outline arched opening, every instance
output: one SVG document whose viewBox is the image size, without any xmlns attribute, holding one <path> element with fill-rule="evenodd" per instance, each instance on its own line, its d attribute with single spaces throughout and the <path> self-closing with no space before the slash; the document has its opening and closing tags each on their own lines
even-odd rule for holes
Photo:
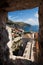
<svg viewBox="0 0 43 65">
<path fill-rule="evenodd" d="M 12 12 L 8 12 L 8 22 L 7 22 L 7 26 L 10 28 L 9 36 L 10 35 L 10 41 L 12 41 L 10 42 L 12 50 L 11 50 L 14 56 L 15 55 L 15 56 L 23 56 L 23 57 L 26 57 L 29 56 L 28 59 L 31 58 L 32 55 L 32 52 L 34 57 L 36 56 L 36 59 L 38 60 L 37 57 L 39 53 L 39 46 L 38 45 L 39 20 L 38 20 L 38 9 L 40 9 L 37 7 L 32 9 L 26 9 L 26 10 L 18 10 L 18 11 L 12 11 Z M 11 42 L 13 42 L 11 43 Z M 26 49 L 28 49 L 26 50 Z M 28 50 L 30 50 L 28 51 Z M 36 53 L 34 54 L 34 53 Z M 34 40 L 34 41 L 33 40 Z M 32 47 L 33 46 L 33 47 Z M 33 50 L 32 49 L 33 49 Z M 28 53 L 28 54 L 27 54 Z M 35 54 L 36 54 L 36 55 Z M 35 56 L 34 56 L 35 55 Z"/>
</svg>

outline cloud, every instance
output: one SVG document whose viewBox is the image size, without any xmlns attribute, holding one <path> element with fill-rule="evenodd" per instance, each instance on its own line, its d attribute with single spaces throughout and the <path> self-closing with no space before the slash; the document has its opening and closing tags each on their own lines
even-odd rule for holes
<svg viewBox="0 0 43 65">
<path fill-rule="evenodd" d="M 19 17 L 17 16 L 8 16 L 8 19 L 13 21 Z"/>
<path fill-rule="evenodd" d="M 39 16 L 37 11 L 34 16 L 38 18 Z"/>
<path fill-rule="evenodd" d="M 38 18 L 37 17 L 33 18 L 29 18 L 25 19 L 20 18 L 20 19 L 16 17 L 9 16 L 9 19 L 15 22 L 22 22 L 27 23 L 33 25 L 39 25 Z"/>
<path fill-rule="evenodd" d="M 12 16 L 8 16 L 8 17 L 10 20 Z"/>
<path fill-rule="evenodd" d="M 32 18 L 31 17 L 29 18 L 24 16 L 24 19 L 23 17 L 22 19 L 23 16 L 22 14 L 24 13 L 20 13 L 22 16 L 22 18 L 21 16 L 17 16 L 13 15 L 12 16 L 8 16 L 9 19 L 16 22 L 23 22 L 33 25 L 39 25 L 38 18 L 39 17 L 38 12 L 35 12 Z"/>
<path fill-rule="evenodd" d="M 39 25 L 38 19 L 29 18 L 24 22 L 32 25 Z"/>
<path fill-rule="evenodd" d="M 15 19 L 17 20 L 12 20 L 15 22 L 23 22 L 23 19 Z"/>
<path fill-rule="evenodd" d="M 26 23 L 33 25 L 39 25 L 38 17 L 39 17 L 38 13 L 37 11 L 34 15 L 34 19 L 33 17 L 31 18 L 26 19 L 25 22 Z"/>
</svg>

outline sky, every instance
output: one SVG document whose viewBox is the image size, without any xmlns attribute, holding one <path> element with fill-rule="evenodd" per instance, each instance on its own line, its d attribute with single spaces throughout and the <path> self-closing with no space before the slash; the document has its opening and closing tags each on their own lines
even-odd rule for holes
<svg viewBox="0 0 43 65">
<path fill-rule="evenodd" d="M 8 19 L 15 22 L 23 22 L 33 25 L 39 25 L 38 16 L 39 18 L 38 13 L 38 7 L 32 9 L 20 10 L 16 11 L 8 12 Z"/>
</svg>

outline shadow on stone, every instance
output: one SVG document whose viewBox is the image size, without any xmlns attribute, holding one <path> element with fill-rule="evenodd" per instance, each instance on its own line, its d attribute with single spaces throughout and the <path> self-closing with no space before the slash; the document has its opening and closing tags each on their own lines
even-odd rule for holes
<svg viewBox="0 0 43 65">
<path fill-rule="evenodd" d="M 38 65 L 38 63 L 30 61 L 31 60 L 21 59 L 17 59 L 13 62 L 16 62 L 13 64 L 18 65 Z"/>
</svg>

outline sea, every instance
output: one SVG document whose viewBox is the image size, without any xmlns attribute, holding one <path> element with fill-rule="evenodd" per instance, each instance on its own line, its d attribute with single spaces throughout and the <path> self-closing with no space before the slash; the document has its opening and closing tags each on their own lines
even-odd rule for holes
<svg viewBox="0 0 43 65">
<path fill-rule="evenodd" d="M 30 27 L 28 26 L 23 27 L 23 30 L 27 32 L 31 32 L 29 31 L 35 32 L 39 32 L 39 26 L 38 25 L 34 25 Z"/>
</svg>

